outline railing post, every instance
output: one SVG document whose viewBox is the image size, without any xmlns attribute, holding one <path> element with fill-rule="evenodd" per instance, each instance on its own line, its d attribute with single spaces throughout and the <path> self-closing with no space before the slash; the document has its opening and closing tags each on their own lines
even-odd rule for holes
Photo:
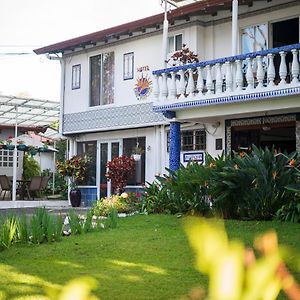
<svg viewBox="0 0 300 300">
<path fill-rule="evenodd" d="M 206 85 L 207 91 L 207 95 L 213 94 L 212 93 L 212 91 L 213 85 L 211 71 L 211 65 L 207 65 L 206 67 L 207 71 Z"/>
<path fill-rule="evenodd" d="M 166 101 L 167 100 L 168 92 L 167 79 L 167 75 L 166 73 L 162 73 L 162 81 L 161 96 L 162 101 Z"/>
<path fill-rule="evenodd" d="M 199 93 L 197 94 L 202 94 L 204 86 L 203 78 L 202 73 L 202 67 L 197 67 L 198 78 L 197 79 L 197 89 Z"/>
<path fill-rule="evenodd" d="M 282 52 L 279 52 L 281 60 L 280 63 L 279 71 L 279 75 L 281 80 L 279 85 L 284 86 L 282 85 L 286 85 L 287 68 L 286 61 L 285 56 L 286 58 L 286 53 L 284 51 L 280 51 Z"/>
<path fill-rule="evenodd" d="M 170 82 L 171 81 L 169 85 L 169 93 L 168 98 L 169 100 L 173 100 L 175 99 L 177 94 L 176 83 L 175 72 L 171 72 L 171 78 Z"/>
<path fill-rule="evenodd" d="M 155 101 L 159 101 L 159 93 L 160 95 L 158 80 L 158 75 L 156 74 L 154 75 L 153 84 L 153 93 L 154 99 Z"/>
<path fill-rule="evenodd" d="M 189 96 L 189 98 L 193 98 L 193 94 L 195 91 L 195 86 L 193 76 L 193 70 L 194 69 L 190 68 L 188 70 L 188 82 L 186 92 Z"/>
<path fill-rule="evenodd" d="M 231 68 L 231 64 L 228 60 L 225 64 L 226 68 L 226 92 L 232 92 L 232 82 L 233 84 L 232 77 Z"/>
<path fill-rule="evenodd" d="M 294 49 L 291 51 L 293 55 L 292 68 L 292 74 L 293 80 L 292 78 L 292 83 L 295 84 L 299 82 L 298 75 L 299 77 L 299 68 L 298 55 L 298 51 L 295 49 Z"/>
<path fill-rule="evenodd" d="M 276 76 L 275 72 L 274 59 L 274 55 L 271 53 L 270 53 L 267 55 L 268 59 L 268 66 L 267 75 L 268 85 L 269 87 L 273 87 L 275 84 L 274 85 L 275 74 Z"/>
<path fill-rule="evenodd" d="M 242 64 L 240 60 L 237 60 L 236 63 L 236 77 L 237 91 L 241 91 L 243 86 L 243 77 L 242 68 Z"/>
<path fill-rule="evenodd" d="M 183 69 L 179 70 L 180 79 L 179 84 L 179 89 L 178 89 L 180 96 L 180 98 L 185 98 L 185 75 L 183 70 L 181 70 Z"/>
<path fill-rule="evenodd" d="M 252 65 L 252 59 L 248 57 L 246 58 L 247 64 L 247 69 L 246 76 L 247 84 L 247 88 L 245 89 L 250 90 L 254 88 L 254 79 Z"/>
<path fill-rule="evenodd" d="M 218 63 L 215 65 L 216 69 L 216 94 L 218 94 L 222 93 L 222 87 L 223 83 L 222 78 L 221 65 L 222 64 Z"/>
<path fill-rule="evenodd" d="M 263 82 L 265 75 L 263 68 L 262 59 L 262 57 L 261 56 L 257 56 L 257 76 L 258 84 L 257 88 L 263 88 Z"/>
</svg>

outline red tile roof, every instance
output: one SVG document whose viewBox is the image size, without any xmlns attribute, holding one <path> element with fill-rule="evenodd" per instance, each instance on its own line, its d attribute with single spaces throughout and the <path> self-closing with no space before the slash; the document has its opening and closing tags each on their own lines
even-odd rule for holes
<svg viewBox="0 0 300 300">
<path fill-rule="evenodd" d="M 120 25 L 96 32 L 61 42 L 37 49 L 33 50 L 36 54 L 55 53 L 73 49 L 76 47 L 84 47 L 87 45 L 94 44 L 99 41 L 104 40 L 108 37 L 114 36 L 118 36 L 122 34 L 129 34 L 134 31 L 141 30 L 147 28 L 161 25 L 163 23 L 164 15 L 163 13 Z M 191 15 L 206 14 L 213 14 L 220 10 L 230 9 L 231 7 L 232 0 L 203 0 L 177 8 L 168 13 L 168 20 L 170 21 L 186 17 Z M 250 5 L 254 0 L 239 0 L 239 5 L 249 4 Z"/>
</svg>

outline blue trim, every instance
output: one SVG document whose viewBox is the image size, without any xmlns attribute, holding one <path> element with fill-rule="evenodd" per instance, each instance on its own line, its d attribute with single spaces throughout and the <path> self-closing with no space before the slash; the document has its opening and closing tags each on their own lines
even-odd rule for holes
<svg viewBox="0 0 300 300">
<path fill-rule="evenodd" d="M 275 90 L 262 92 L 258 92 L 246 94 L 242 94 L 229 96 L 215 98 L 211 98 L 202 100 L 188 101 L 170 104 L 161 105 L 153 106 L 153 110 L 156 112 L 165 112 L 169 110 L 176 109 L 184 109 L 194 107 L 207 106 L 221 104 L 241 102 L 249 101 L 254 100 L 259 100 L 273 98 L 283 96 L 295 95 L 300 94 L 300 87 L 293 88 L 288 88 L 279 90 Z"/>
<path fill-rule="evenodd" d="M 169 166 L 170 170 L 175 171 L 179 169 L 180 165 L 180 148 L 181 144 L 180 131 L 180 122 L 172 122 L 174 121 L 170 122 L 170 147 Z"/>
<path fill-rule="evenodd" d="M 232 62 L 238 60 L 244 60 L 247 58 L 254 58 L 258 56 L 265 56 L 268 54 L 274 54 L 278 53 L 282 51 L 288 52 L 294 49 L 298 50 L 299 48 L 300 50 L 300 43 L 296 43 L 298 44 L 293 44 L 291 45 L 274 48 L 260 51 L 243 54 L 238 55 L 234 56 L 226 57 L 213 60 L 206 61 L 190 64 L 186 64 L 186 65 L 167 68 L 153 71 L 152 74 L 155 75 L 160 75 L 164 73 L 177 72 L 180 70 L 195 69 L 198 67 L 204 67 L 208 65 L 214 65 L 218 63 L 224 64 L 226 62 Z"/>
</svg>

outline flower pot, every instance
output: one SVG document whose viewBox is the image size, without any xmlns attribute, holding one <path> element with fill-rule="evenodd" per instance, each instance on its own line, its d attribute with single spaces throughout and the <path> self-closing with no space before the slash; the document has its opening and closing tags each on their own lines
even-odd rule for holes
<svg viewBox="0 0 300 300">
<path fill-rule="evenodd" d="M 19 144 L 17 147 L 18 150 L 23 151 L 26 149 L 26 145 L 24 144 Z"/>
<path fill-rule="evenodd" d="M 15 146 L 16 145 L 9 144 L 7 146 L 6 144 L 4 149 L 10 150 L 14 150 Z"/>
<path fill-rule="evenodd" d="M 132 154 L 132 158 L 136 161 L 139 161 L 141 158 L 141 154 Z"/>
<path fill-rule="evenodd" d="M 81 203 L 81 191 L 78 189 L 72 189 L 71 191 L 70 189 L 69 197 L 70 195 L 70 200 L 72 207 L 79 207 Z"/>
<path fill-rule="evenodd" d="M 29 152 L 31 156 L 32 156 L 36 155 L 38 151 L 35 149 L 31 149 Z"/>
</svg>

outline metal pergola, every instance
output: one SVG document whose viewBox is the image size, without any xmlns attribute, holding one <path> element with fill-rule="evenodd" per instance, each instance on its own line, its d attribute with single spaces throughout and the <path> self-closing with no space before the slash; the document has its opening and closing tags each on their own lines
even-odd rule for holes
<svg viewBox="0 0 300 300">
<path fill-rule="evenodd" d="M 16 110 L 18 117 L 18 125 L 26 126 L 39 127 L 48 126 L 52 124 L 53 122 L 58 121 L 59 115 L 59 109 L 60 105 L 59 102 L 30 98 L 26 98 L 14 96 L 6 96 L 0 95 L 0 124 L 14 126 L 16 123 Z"/>
<path fill-rule="evenodd" d="M 13 201 L 16 201 L 16 191 L 17 157 L 17 146 L 18 126 L 22 126 L 34 129 L 34 128 L 39 127 L 47 127 L 59 120 L 59 109 L 60 105 L 59 102 L 30 98 L 26 98 L 14 96 L 8 96 L 0 95 L 0 125 L 10 126 L 14 126 L 15 130 L 14 148 L 13 161 L 13 175 L 12 198 Z"/>
</svg>

